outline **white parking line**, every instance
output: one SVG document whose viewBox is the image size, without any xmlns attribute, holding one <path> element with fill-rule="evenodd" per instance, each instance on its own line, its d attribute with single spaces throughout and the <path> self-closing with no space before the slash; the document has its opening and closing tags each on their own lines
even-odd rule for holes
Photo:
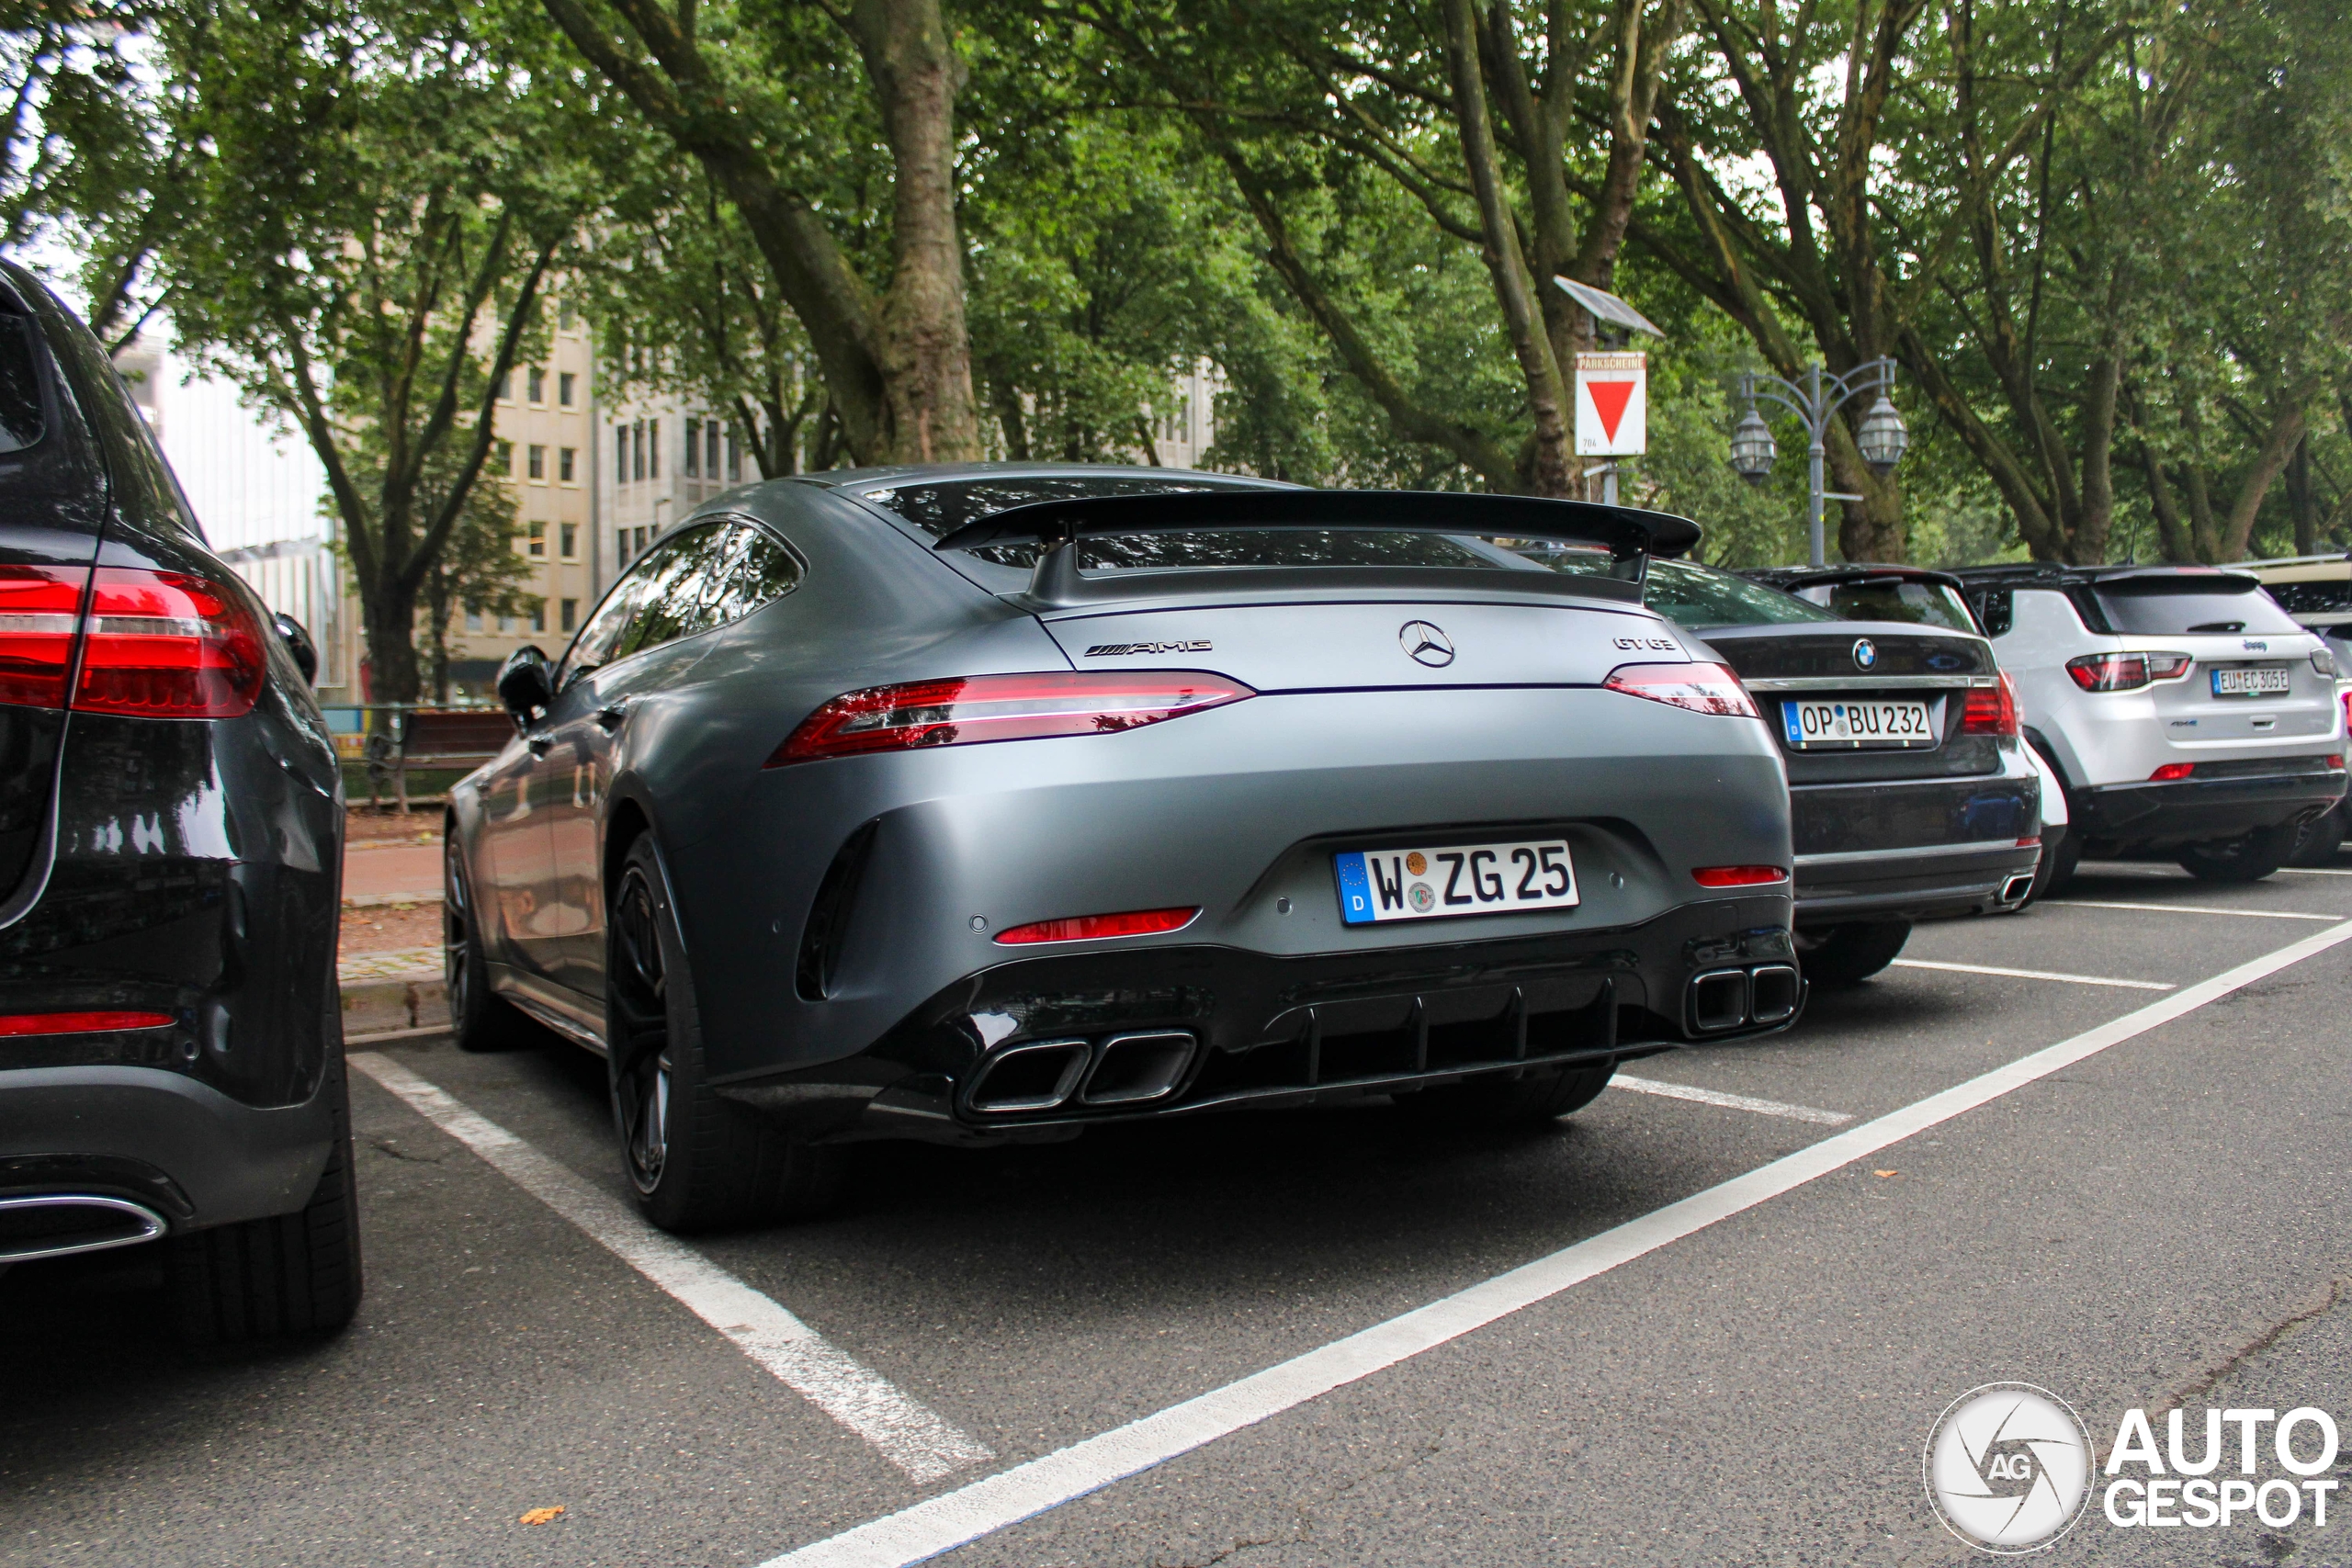
<svg viewBox="0 0 2352 1568">
<path fill-rule="evenodd" d="M 1898 958 L 1893 961 L 1894 966 L 2126 988 L 2144 989 L 2162 992 L 2177 989 L 2174 984 L 2027 969 Z"/>
<path fill-rule="evenodd" d="M 2061 907 L 2264 918 L 2327 922 L 2343 919 L 2338 915 L 2292 912 L 2189 905 L 2063 898 L 2050 901 Z"/>
<path fill-rule="evenodd" d="M 2352 938 L 2350 919 L 2071 1038 L 1468 1289 L 1151 1416 L 770 1560 L 763 1568 L 905 1568 L 1068 1503 L 1444 1344 L 2121 1043 Z"/>
<path fill-rule="evenodd" d="M 615 1199 L 583 1183 L 567 1169 L 391 1059 L 373 1052 L 351 1055 L 350 1064 L 636 1269 L 735 1343 L 753 1360 L 864 1439 L 918 1482 L 931 1482 L 994 1457 L 991 1451 L 831 1344 L 781 1305 L 651 1226 Z"/>
<path fill-rule="evenodd" d="M 1841 1125 L 1853 1120 L 1853 1115 L 1627 1075 L 1621 1072 L 1612 1077 L 1610 1086 L 1643 1093 L 1826 1125 Z"/>
<path fill-rule="evenodd" d="M 2352 869 L 2337 867 L 2280 867 L 2278 874 L 2310 874 L 2347 876 L 2352 874 Z"/>
</svg>

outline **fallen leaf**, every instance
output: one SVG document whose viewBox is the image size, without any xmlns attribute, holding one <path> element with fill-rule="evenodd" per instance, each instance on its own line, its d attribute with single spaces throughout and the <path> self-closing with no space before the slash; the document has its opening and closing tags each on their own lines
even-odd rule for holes
<svg viewBox="0 0 2352 1568">
<path fill-rule="evenodd" d="M 1881 1179 L 1893 1178 L 1898 1176 L 1899 1172 L 1895 1170 L 1874 1170 L 1873 1175 Z"/>
<path fill-rule="evenodd" d="M 565 1512 L 564 1506 L 537 1507 L 526 1511 L 520 1516 L 519 1523 L 528 1526 L 543 1525 L 552 1521 Z"/>
</svg>

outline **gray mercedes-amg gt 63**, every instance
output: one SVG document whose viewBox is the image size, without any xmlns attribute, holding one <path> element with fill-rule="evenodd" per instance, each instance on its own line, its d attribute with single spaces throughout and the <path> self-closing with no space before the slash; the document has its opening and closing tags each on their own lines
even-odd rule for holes
<svg viewBox="0 0 2352 1568">
<path fill-rule="evenodd" d="M 890 1137 L 966 1144 L 1067 1138 L 1097 1122 L 1387 1095 L 1414 1113 L 1471 1122 L 1548 1119 L 1589 1103 L 1623 1059 L 1787 1027 L 1803 1001 L 1791 941 L 1789 794 L 1781 750 L 1737 680 L 1640 601 L 1648 561 L 1697 541 L 1689 521 L 1628 509 L 1486 496 L 1318 491 L 1157 468 L 977 465 L 840 472 L 767 483 L 718 497 L 635 559 L 555 666 L 526 647 L 501 672 L 515 739 L 453 791 L 447 840 L 447 988 L 460 1043 L 481 1050 L 516 1041 L 525 1015 L 605 1056 L 628 1171 L 655 1223 L 682 1229 L 754 1223 L 817 1208 L 838 1188 L 842 1144 Z"/>
</svg>

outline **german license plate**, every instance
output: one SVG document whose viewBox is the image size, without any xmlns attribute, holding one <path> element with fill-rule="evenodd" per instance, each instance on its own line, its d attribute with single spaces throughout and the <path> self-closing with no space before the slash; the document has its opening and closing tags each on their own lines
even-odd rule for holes
<svg viewBox="0 0 2352 1568">
<path fill-rule="evenodd" d="M 1354 924 L 1572 908 L 1579 901 L 1567 842 L 1557 840 L 1343 852 L 1334 856 L 1344 923 Z"/>
<path fill-rule="evenodd" d="M 2291 671 L 2285 668 L 2235 666 L 2216 668 L 2210 671 L 2212 694 L 2217 697 L 2255 695 L 2285 693 L 2291 689 Z"/>
<path fill-rule="evenodd" d="M 1934 746 L 1936 739 L 1930 725 L 1929 705 L 1923 701 L 1791 701 L 1782 702 L 1784 731 L 1789 744 L 1796 749 L 1827 745 L 1852 746 Z"/>
</svg>

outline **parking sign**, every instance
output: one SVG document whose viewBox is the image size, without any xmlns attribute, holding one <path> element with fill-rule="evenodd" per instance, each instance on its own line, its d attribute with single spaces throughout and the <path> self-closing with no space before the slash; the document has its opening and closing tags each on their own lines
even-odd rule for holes
<svg viewBox="0 0 2352 1568">
<path fill-rule="evenodd" d="M 1646 355 L 1635 352 L 1596 352 L 1577 355 L 1575 371 L 1576 449 L 1578 456 L 1623 456 L 1643 454 L 1646 445 Z"/>
</svg>

